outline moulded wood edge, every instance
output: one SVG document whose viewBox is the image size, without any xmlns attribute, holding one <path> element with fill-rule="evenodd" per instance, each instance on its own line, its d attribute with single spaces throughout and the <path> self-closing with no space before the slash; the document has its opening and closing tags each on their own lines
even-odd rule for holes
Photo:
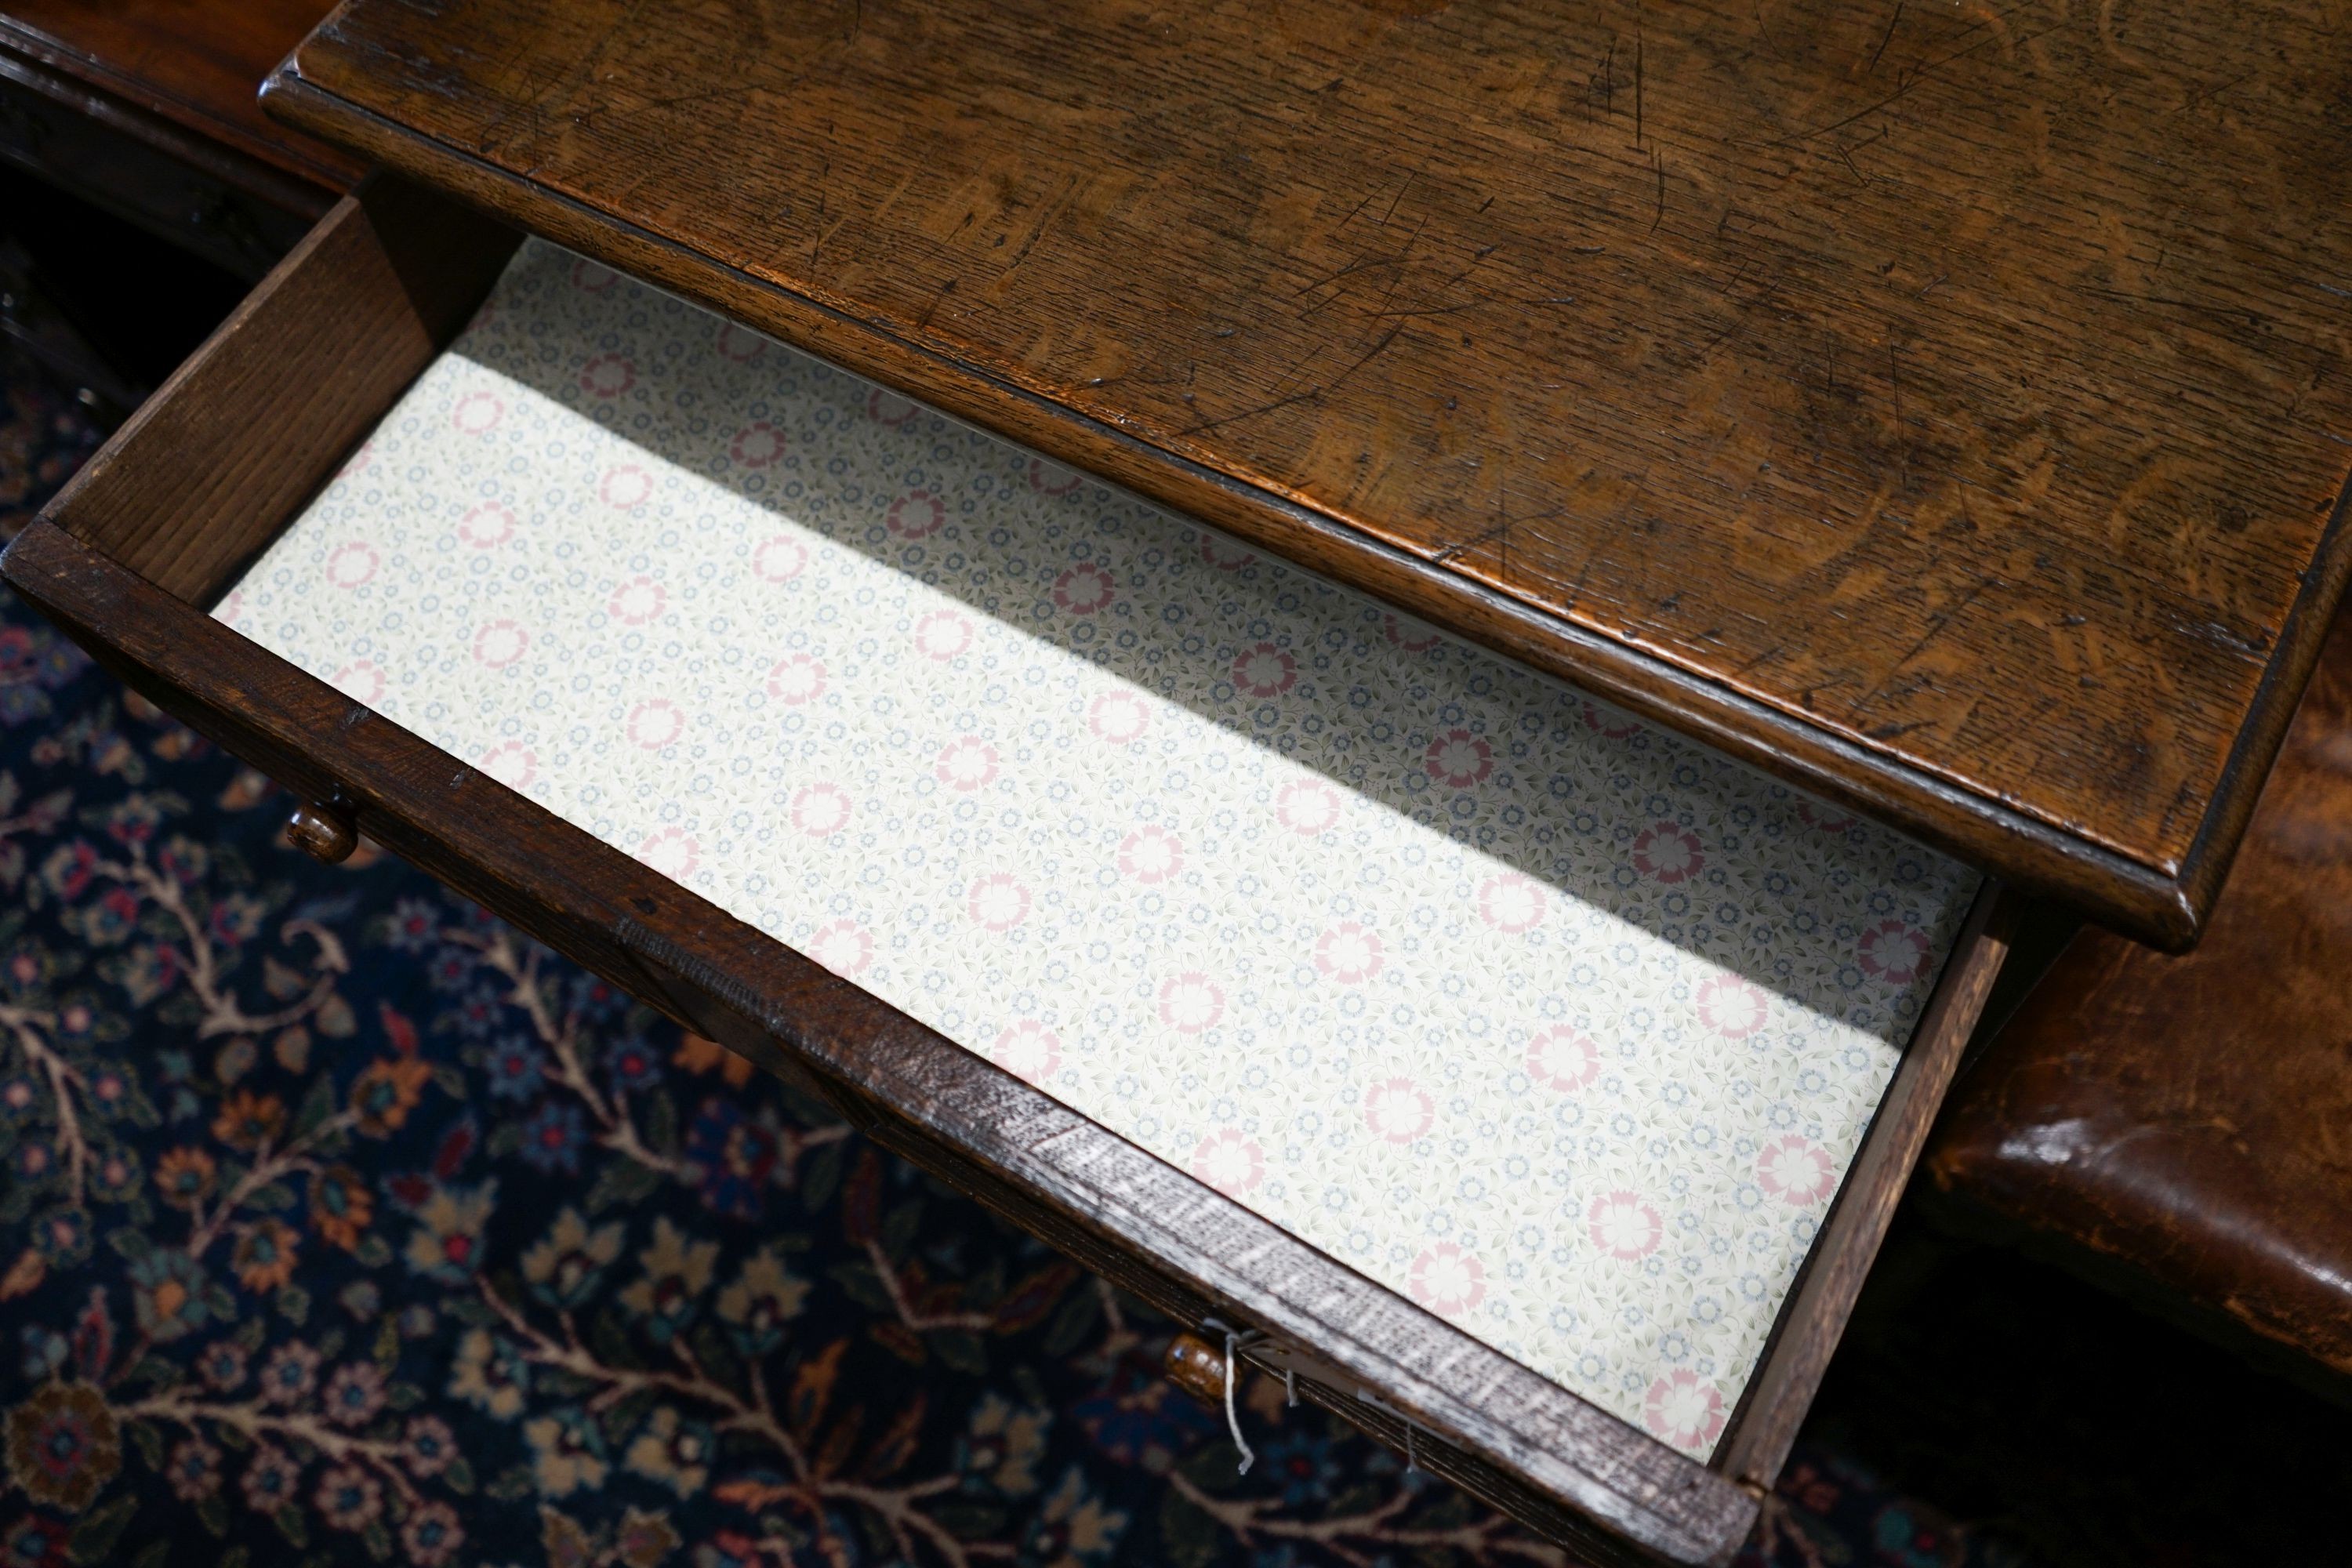
<svg viewBox="0 0 2352 1568">
<path fill-rule="evenodd" d="M 109 121 L 163 151 L 217 175 L 256 197 L 297 216 L 314 218 L 365 172 L 338 149 L 311 141 L 278 140 L 215 111 L 211 106 L 163 91 L 153 84 L 15 18 L 0 16 L 0 54 L 14 56 L 98 99 Z"/>
</svg>

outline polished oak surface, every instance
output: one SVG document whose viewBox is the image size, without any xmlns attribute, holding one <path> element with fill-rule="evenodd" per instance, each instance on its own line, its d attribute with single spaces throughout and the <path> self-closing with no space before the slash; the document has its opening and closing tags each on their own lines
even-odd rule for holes
<svg viewBox="0 0 2352 1568">
<path fill-rule="evenodd" d="M 1691 5 L 1349 3 L 1160 7 L 1108 0 L 972 6 L 929 0 L 730 5 L 608 0 L 355 0 L 310 38 L 276 89 L 283 113 L 515 218 L 1557 670 L 2158 941 L 2188 941 L 2211 896 L 2344 571 L 2328 525 L 2352 453 L 2352 229 L 2343 125 L 2352 79 L 2341 4 L 1936 6 L 1822 0 Z"/>
<path fill-rule="evenodd" d="M 2340 619 L 2305 694 L 2202 946 L 2188 957 L 2165 958 L 2101 931 L 2082 933 L 1954 1093 L 1928 1155 L 1937 1183 L 1981 1205 L 2099 1255 L 2156 1297 L 2223 1316 L 2339 1373 L 2352 1374 L 2352 618 Z"/>
</svg>

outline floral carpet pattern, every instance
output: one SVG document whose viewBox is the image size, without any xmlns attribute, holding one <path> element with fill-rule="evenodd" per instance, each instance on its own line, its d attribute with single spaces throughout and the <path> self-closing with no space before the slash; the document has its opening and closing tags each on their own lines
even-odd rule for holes
<svg viewBox="0 0 2352 1568">
<path fill-rule="evenodd" d="M 371 847 L 329 868 L 283 845 L 285 802 L 263 778 L 121 690 L 12 598 L 0 602 L 0 1568 L 100 1563 L 506 1563 L 747 1568 L 752 1564 L 1422 1564 L 1566 1561 L 1559 1552 L 1260 1379 L 1244 1404 L 1260 1460 L 1242 1478 L 1221 1422 L 1160 1376 L 1167 1323 L 698 1038 L 690 1037 Z M 1830 1456 L 1801 1449 L 1744 1563 L 1949 1566 L 1996 1561 L 1987 1546 Z M 20 521 L 91 445 L 70 404 L 16 365 L 0 405 L 0 526 Z"/>
</svg>

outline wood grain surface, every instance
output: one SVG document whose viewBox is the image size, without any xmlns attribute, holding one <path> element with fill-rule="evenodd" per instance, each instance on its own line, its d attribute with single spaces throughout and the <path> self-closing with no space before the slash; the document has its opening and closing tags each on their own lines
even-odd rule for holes
<svg viewBox="0 0 2352 1568">
<path fill-rule="evenodd" d="M 205 606 L 339 467 L 389 406 L 461 328 L 503 268 L 521 237 L 437 195 L 395 181 L 370 180 L 357 195 L 341 199 L 187 362 L 63 488 L 44 514 L 177 597 Z"/>
<path fill-rule="evenodd" d="M 262 114 L 257 100 L 262 79 L 331 8 L 330 0 L 0 0 L 0 50 L 64 73 L 194 135 L 298 180 L 309 192 L 252 179 L 245 183 L 286 205 L 316 199 L 315 193 L 341 191 L 356 182 L 362 165 L 331 148 L 289 131 Z"/>
<path fill-rule="evenodd" d="M 295 120 L 922 397 L 1342 576 L 2162 942 L 2194 937 L 2345 575 L 2333 517 L 2352 454 L 2352 205 L 2344 201 L 2352 77 L 2344 3 L 1928 5 L 1885 0 L 1396 6 L 1329 0 L 1160 7 L 1131 0 L 786 2 L 353 0 L 304 45 L 276 94 Z"/>
</svg>

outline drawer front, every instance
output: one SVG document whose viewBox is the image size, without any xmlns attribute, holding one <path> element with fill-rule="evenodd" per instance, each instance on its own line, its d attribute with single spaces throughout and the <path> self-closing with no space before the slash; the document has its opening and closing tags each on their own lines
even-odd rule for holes
<svg viewBox="0 0 2352 1568">
<path fill-rule="evenodd" d="M 1587 1552 L 1718 1562 L 1736 1549 L 1810 1395 L 2004 946 L 1984 898 L 1898 1068 L 1765 1357 L 1710 1464 L 1693 1461 L 1417 1307 L 347 697 L 200 613 L 292 518 L 454 333 L 504 263 L 515 239 L 408 188 L 379 184 L 340 209 L 7 555 L 7 578 L 134 685 L 344 820 L 689 1026 L 772 1068 L 807 1078 L 860 1125 L 1185 1321 L 1215 1316 L 1314 1356 L 1307 1392 L 1373 1427 L 1409 1422 L 1424 1462 Z M 216 477 L 193 491 L 168 479 L 191 471 Z M 226 418 L 228 396 L 264 417 Z"/>
</svg>

